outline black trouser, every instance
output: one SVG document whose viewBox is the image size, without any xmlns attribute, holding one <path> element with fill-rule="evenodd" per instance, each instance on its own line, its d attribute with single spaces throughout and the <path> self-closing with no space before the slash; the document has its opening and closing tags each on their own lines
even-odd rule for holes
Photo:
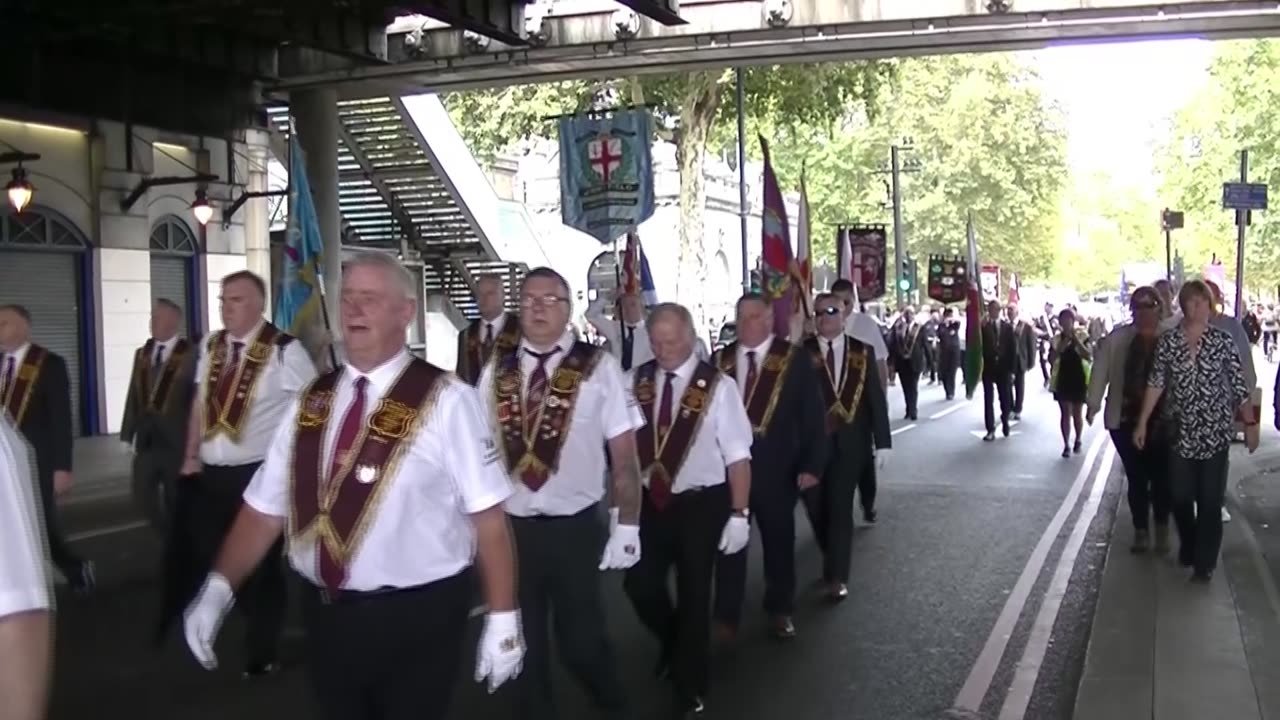
<svg viewBox="0 0 1280 720">
<path fill-rule="evenodd" d="M 284 542 L 282 538 L 276 541 L 237 593 L 236 607 L 245 615 L 248 662 L 252 665 L 276 662 L 287 606 L 286 582 L 282 555 Z M 205 465 L 200 475 L 184 478 L 183 482 L 194 482 L 197 495 L 194 505 L 192 536 L 196 544 L 198 556 L 211 567 L 217 556 L 243 504 L 242 496 L 260 463 L 235 466 Z"/>
<path fill-rule="evenodd" d="M 799 492 L 793 474 L 760 474 L 758 465 L 754 461 L 750 502 L 751 517 L 758 528 L 764 555 L 765 592 L 763 606 L 766 613 L 776 616 L 790 616 L 794 611 L 796 577 L 794 552 L 795 540 L 795 506 Z M 740 624 L 746 584 L 748 551 L 738 553 L 717 559 L 715 586 L 714 616 L 717 621 L 735 629 Z"/>
<path fill-rule="evenodd" d="M 443 720 L 447 715 L 461 663 L 473 584 L 470 569 L 457 575 L 414 588 L 372 593 L 344 592 L 332 600 L 304 579 L 301 606 L 306 635 L 308 672 L 318 716 L 329 720 Z"/>
<path fill-rule="evenodd" d="M 868 515 L 874 511 L 877 494 L 877 475 L 876 462 L 873 454 L 868 454 L 864 459 L 862 471 L 856 474 L 859 500 L 860 505 L 865 515 Z"/>
<path fill-rule="evenodd" d="M 998 396 L 1000 411 L 1000 420 L 1002 425 L 1008 422 L 1011 404 L 1011 377 L 1009 373 L 999 372 L 994 373 L 984 372 L 982 379 L 984 402 L 984 413 L 985 427 L 988 433 L 994 433 L 996 429 L 996 417 L 994 411 L 994 396 Z"/>
<path fill-rule="evenodd" d="M 870 453 L 842 453 L 833 440 L 830 451 L 831 456 L 820 483 L 802 493 L 802 499 L 817 543 L 823 554 L 823 581 L 830 583 L 847 583 L 849 579 L 854 525 L 853 512 L 855 490 L 861 485 L 868 466 L 874 469 L 874 461 L 867 463 Z M 865 512 L 867 498 L 864 491 L 863 500 Z"/>
<path fill-rule="evenodd" d="M 925 354 L 927 369 L 931 383 L 937 381 L 938 367 L 938 351 L 936 346 L 932 343 L 926 345 Z"/>
<path fill-rule="evenodd" d="M 960 361 L 960 353 L 956 350 L 943 348 L 940 352 L 939 365 L 939 374 L 947 399 L 954 399 L 956 387 L 956 376 Z"/>
<path fill-rule="evenodd" d="M 918 410 L 918 385 L 920 373 L 916 371 L 910 359 L 895 358 L 894 365 L 900 379 L 906 410 L 907 418 L 915 418 Z"/>
<path fill-rule="evenodd" d="M 624 588 L 640 620 L 659 639 L 662 659 L 667 664 L 676 692 L 686 701 L 706 694 L 709 660 L 712 581 L 720 536 L 730 512 L 729 485 L 722 483 L 705 489 L 676 494 L 661 512 L 653 504 L 647 491 L 644 495 L 640 523 L 642 551 L 640 561 L 626 573 Z M 676 600 L 673 605 L 668 589 L 668 574 L 673 565 L 675 569 Z"/>
<path fill-rule="evenodd" d="M 1224 500 L 1228 474 L 1228 449 L 1223 449 L 1211 457 L 1204 459 L 1189 459 L 1179 456 L 1176 451 L 1170 453 L 1169 468 L 1170 487 L 1173 504 L 1173 512 L 1180 538 L 1180 561 L 1191 564 L 1198 573 L 1209 573 L 1215 569 L 1223 535 L 1221 511 Z"/>
<path fill-rule="evenodd" d="M 63 575 L 74 585 L 78 585 L 81 580 L 84 560 L 72 551 L 62 531 L 60 524 L 52 471 L 45 473 L 41 468 L 38 480 L 45 526 L 45 532 L 51 560 Z"/>
<path fill-rule="evenodd" d="M 1026 370 L 1021 367 L 1015 369 L 1012 375 L 1012 393 L 1013 397 L 1012 410 L 1014 414 L 1021 414 L 1023 410 L 1025 391 L 1025 382 Z"/>
<path fill-rule="evenodd" d="M 182 450 L 159 443 L 151 444 L 138 437 L 138 445 L 132 461 L 133 497 L 139 509 L 154 529 L 164 532 L 176 509 L 176 483 L 182 463 Z"/>
<path fill-rule="evenodd" d="M 1042 339 L 1038 342 L 1038 349 L 1039 363 L 1045 385 L 1049 382 L 1051 369 L 1051 364 L 1049 350 L 1049 344 L 1048 340 Z"/>
<path fill-rule="evenodd" d="M 1168 524 L 1171 512 L 1171 504 L 1169 482 L 1169 447 L 1163 439 L 1148 433 L 1145 447 L 1140 450 L 1132 443 L 1133 427 L 1127 425 L 1109 431 L 1125 471 L 1128 487 L 1127 498 L 1135 530 L 1148 531 L 1150 516 L 1154 515 L 1155 524 L 1163 526 Z"/>
<path fill-rule="evenodd" d="M 533 720 L 555 720 L 556 716 L 551 679 L 551 628 L 554 624 L 557 648 L 568 671 L 582 683 L 599 710 L 618 710 L 625 703 L 607 630 L 601 593 L 599 563 L 606 539 L 606 528 L 595 505 L 571 516 L 512 517 L 519 560 L 518 591 L 526 648 L 523 673 L 516 684 L 520 695 L 519 716 Z"/>
</svg>

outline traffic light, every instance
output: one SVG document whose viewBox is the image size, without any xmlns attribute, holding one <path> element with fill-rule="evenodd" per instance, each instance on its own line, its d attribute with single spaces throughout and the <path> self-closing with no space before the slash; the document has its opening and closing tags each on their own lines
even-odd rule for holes
<svg viewBox="0 0 1280 720">
<path fill-rule="evenodd" d="M 899 275 L 898 286 L 904 292 L 909 292 L 914 290 L 918 285 L 918 261 L 908 255 L 902 262 Z"/>
</svg>

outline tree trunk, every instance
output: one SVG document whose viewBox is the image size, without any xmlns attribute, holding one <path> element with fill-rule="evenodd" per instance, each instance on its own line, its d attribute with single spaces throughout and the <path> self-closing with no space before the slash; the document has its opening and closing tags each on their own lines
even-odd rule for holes
<svg viewBox="0 0 1280 720">
<path fill-rule="evenodd" d="M 676 145 L 680 182 L 679 202 L 680 210 L 679 254 L 677 284 L 677 300 L 689 308 L 700 334 L 705 328 L 705 300 L 706 255 L 703 218 L 706 201 L 704 166 L 708 140 L 719 105 L 721 71 L 691 72 L 681 107 Z"/>
</svg>

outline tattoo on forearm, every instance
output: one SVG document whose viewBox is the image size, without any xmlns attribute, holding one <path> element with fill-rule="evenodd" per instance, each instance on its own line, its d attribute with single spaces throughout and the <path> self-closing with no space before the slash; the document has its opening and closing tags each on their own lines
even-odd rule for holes
<svg viewBox="0 0 1280 720">
<path fill-rule="evenodd" d="M 615 466 L 613 477 L 614 481 L 614 502 L 619 511 L 619 522 L 623 524 L 638 524 L 641 501 L 641 487 L 640 472 L 637 458 L 632 456 Z"/>
</svg>

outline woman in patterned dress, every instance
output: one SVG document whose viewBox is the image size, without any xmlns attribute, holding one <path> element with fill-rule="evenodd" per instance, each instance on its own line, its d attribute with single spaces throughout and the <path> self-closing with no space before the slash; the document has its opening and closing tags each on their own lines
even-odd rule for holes
<svg viewBox="0 0 1280 720">
<path fill-rule="evenodd" d="M 1052 360 L 1051 389 L 1060 409 L 1060 427 L 1064 445 L 1061 457 L 1069 458 L 1073 451 L 1078 454 L 1082 449 L 1081 437 L 1084 425 L 1083 408 L 1087 398 L 1088 379 L 1086 365 L 1092 357 L 1085 337 L 1076 331 L 1074 311 L 1065 308 L 1058 316 L 1060 328 L 1059 332 L 1053 339 L 1051 349 Z M 1075 430 L 1075 442 L 1071 444 L 1071 432 L 1073 425 Z"/>
</svg>

